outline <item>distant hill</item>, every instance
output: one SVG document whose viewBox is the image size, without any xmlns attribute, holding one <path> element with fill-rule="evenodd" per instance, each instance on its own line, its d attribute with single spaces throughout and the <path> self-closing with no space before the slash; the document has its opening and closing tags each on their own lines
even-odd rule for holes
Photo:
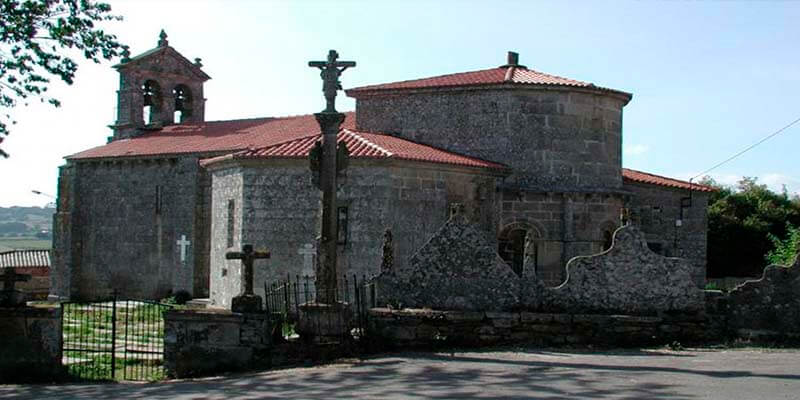
<svg viewBox="0 0 800 400">
<path fill-rule="evenodd" d="M 56 208 L 28 207 L 23 207 L 13 206 L 11 207 L 0 207 L 0 237 L 9 237 L 28 236 L 33 237 L 38 236 L 44 239 L 52 230 L 52 218 Z"/>
</svg>

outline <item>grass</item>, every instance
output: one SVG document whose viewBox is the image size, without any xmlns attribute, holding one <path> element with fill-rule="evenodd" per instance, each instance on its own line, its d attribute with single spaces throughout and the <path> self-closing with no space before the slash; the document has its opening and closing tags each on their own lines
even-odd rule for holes
<svg viewBox="0 0 800 400">
<path fill-rule="evenodd" d="M 164 306 L 153 304 L 139 304 L 126 308 L 124 302 L 119 302 L 117 306 L 115 376 L 116 380 L 130 379 L 150 381 L 165 379 L 161 354 L 133 354 L 131 350 L 144 346 L 150 351 L 160 351 L 164 336 L 163 317 Z M 92 305 L 74 304 L 66 307 L 64 313 L 63 338 L 65 350 L 65 356 L 71 359 L 73 363 L 67 366 L 68 372 L 79 379 L 98 380 L 111 380 L 112 309 L 105 305 Z M 128 350 L 126 359 L 126 345 Z"/>
<path fill-rule="evenodd" d="M 52 249 L 52 242 L 49 238 L 44 240 L 33 237 L 0 237 L 0 248 L 5 247 L 13 249 Z"/>
</svg>

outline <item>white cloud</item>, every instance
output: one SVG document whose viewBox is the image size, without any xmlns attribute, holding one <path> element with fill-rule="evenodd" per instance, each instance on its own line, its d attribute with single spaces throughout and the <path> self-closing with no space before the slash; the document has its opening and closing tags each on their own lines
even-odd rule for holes
<svg viewBox="0 0 800 400">
<path fill-rule="evenodd" d="M 646 153 L 649 149 L 648 145 L 638 144 L 634 144 L 630 145 L 626 144 L 623 148 L 623 154 L 626 156 L 637 156 Z"/>
</svg>

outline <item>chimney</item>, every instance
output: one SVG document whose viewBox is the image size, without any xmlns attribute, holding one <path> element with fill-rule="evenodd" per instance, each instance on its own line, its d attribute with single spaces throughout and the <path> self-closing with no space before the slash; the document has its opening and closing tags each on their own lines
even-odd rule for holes
<svg viewBox="0 0 800 400">
<path fill-rule="evenodd" d="M 511 51 L 508 51 L 507 56 L 507 65 L 510 66 L 514 66 L 518 65 L 519 59 L 519 54 L 515 52 Z"/>
<path fill-rule="evenodd" d="M 508 51 L 507 56 L 507 62 L 505 65 L 501 65 L 500 68 L 520 68 L 524 69 L 527 68 L 523 65 L 519 65 L 519 56 L 518 52 Z"/>
</svg>

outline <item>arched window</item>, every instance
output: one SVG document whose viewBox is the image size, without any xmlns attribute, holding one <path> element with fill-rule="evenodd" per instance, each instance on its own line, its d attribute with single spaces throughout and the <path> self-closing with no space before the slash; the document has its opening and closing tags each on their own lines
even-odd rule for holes
<svg viewBox="0 0 800 400">
<path fill-rule="evenodd" d="M 184 122 L 185 118 L 191 115 L 192 105 L 192 95 L 190 90 L 186 85 L 180 84 L 173 89 L 174 109 L 174 123 L 180 123 Z"/>
<path fill-rule="evenodd" d="M 608 221 L 600 225 L 599 234 L 598 240 L 602 243 L 602 251 L 607 251 L 612 247 L 613 243 L 613 235 L 618 226 L 615 223 Z"/>
<path fill-rule="evenodd" d="M 143 100 L 143 119 L 146 124 L 154 123 L 154 117 L 161 108 L 162 95 L 160 86 L 155 80 L 146 80 L 142 86 Z"/>
</svg>

